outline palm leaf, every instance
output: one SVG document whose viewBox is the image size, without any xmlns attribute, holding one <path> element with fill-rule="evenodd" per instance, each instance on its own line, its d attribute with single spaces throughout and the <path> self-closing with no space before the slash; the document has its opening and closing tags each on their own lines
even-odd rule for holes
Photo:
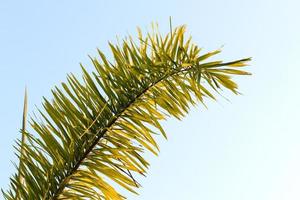
<svg viewBox="0 0 300 200">
<path fill-rule="evenodd" d="M 22 131 L 26 136 L 26 141 L 22 141 L 17 148 L 21 153 L 19 157 L 22 167 L 16 175 L 11 178 L 11 186 L 9 191 L 3 193 L 6 200 L 23 199 L 27 200 L 36 199 L 50 200 L 63 199 L 112 199 L 116 200 L 125 198 L 115 188 L 113 182 L 134 193 L 139 185 L 134 177 L 139 174 L 144 176 L 149 165 L 143 156 L 145 149 L 157 155 L 159 149 L 155 138 L 158 133 L 167 137 L 160 123 L 169 115 L 181 119 L 189 110 L 190 106 L 198 102 L 204 103 L 205 99 L 215 99 L 215 95 L 225 88 L 237 94 L 237 85 L 232 79 L 231 75 L 248 75 L 249 73 L 236 68 L 245 66 L 250 58 L 229 62 L 216 61 L 204 62 L 210 57 L 220 52 L 219 50 L 200 55 L 201 49 L 191 42 L 191 38 L 185 39 L 185 26 L 179 26 L 163 37 L 155 30 L 150 34 L 143 35 L 140 30 L 137 42 L 130 37 L 123 40 L 121 45 L 109 44 L 114 59 L 110 60 L 98 49 L 99 58 L 90 58 L 96 71 L 89 73 L 82 65 L 83 79 L 79 81 L 72 73 L 67 77 L 67 82 L 52 90 L 53 96 L 51 100 L 44 99 L 43 108 L 39 112 L 42 119 L 31 118 L 30 122 L 32 131 Z"/>
</svg>

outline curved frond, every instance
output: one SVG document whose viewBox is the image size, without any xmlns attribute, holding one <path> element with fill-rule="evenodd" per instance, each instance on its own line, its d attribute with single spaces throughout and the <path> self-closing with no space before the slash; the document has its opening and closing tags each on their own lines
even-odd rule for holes
<svg viewBox="0 0 300 200">
<path fill-rule="evenodd" d="M 237 85 L 232 79 L 232 75 L 248 75 L 249 73 L 238 69 L 246 65 L 250 58 L 243 59 L 230 62 L 216 61 L 206 61 L 211 57 L 221 52 L 219 50 L 203 54 L 198 46 L 192 43 L 191 38 L 185 39 L 185 27 L 181 25 L 163 38 L 157 31 L 144 36 L 140 30 L 137 43 L 131 38 L 123 40 L 122 45 L 109 44 L 113 57 L 110 61 L 99 49 L 97 58 L 90 58 L 96 70 L 89 74 L 82 65 L 83 80 L 78 80 L 72 73 L 68 76 L 67 81 L 52 91 L 54 98 L 50 100 L 44 99 L 43 109 L 39 111 L 42 120 L 31 119 L 32 132 L 26 132 L 26 143 L 17 148 L 23 152 L 19 157 L 23 167 L 19 170 L 22 182 L 17 174 L 11 178 L 11 189 L 3 194 L 7 200 L 18 199 L 30 200 L 35 199 L 47 200 L 78 199 L 111 199 L 116 200 L 125 198 L 113 186 L 112 181 L 134 193 L 139 186 L 134 177 L 139 174 L 144 175 L 149 165 L 143 156 L 145 149 L 157 155 L 159 149 L 154 136 L 160 134 L 167 137 L 160 123 L 169 115 L 181 119 L 189 110 L 190 106 L 198 102 L 204 103 L 204 99 L 215 99 L 215 95 L 225 88 L 238 95 Z"/>
</svg>

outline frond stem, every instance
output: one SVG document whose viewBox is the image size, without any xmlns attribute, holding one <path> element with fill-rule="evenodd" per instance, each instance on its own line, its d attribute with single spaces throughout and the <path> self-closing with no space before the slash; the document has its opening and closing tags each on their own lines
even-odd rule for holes
<svg viewBox="0 0 300 200">
<path fill-rule="evenodd" d="M 62 181 L 58 188 L 54 193 L 52 198 L 50 199 L 54 200 L 57 200 L 58 197 L 65 187 L 67 182 L 69 181 L 71 177 L 78 169 L 82 163 L 88 156 L 89 154 L 99 142 L 100 139 L 102 138 L 109 128 L 113 126 L 114 124 L 127 109 L 135 103 L 135 101 L 145 94 L 146 92 L 159 83 L 167 78 L 180 73 L 190 70 L 193 67 L 189 67 L 181 70 L 175 70 L 170 73 L 165 74 L 165 75 L 154 82 L 144 89 L 134 98 L 115 116 L 113 116 L 107 126 L 108 128 L 105 129 L 101 132 L 99 134 L 95 139 L 91 145 L 85 152 L 81 158 L 79 159 L 74 167 Z"/>
</svg>

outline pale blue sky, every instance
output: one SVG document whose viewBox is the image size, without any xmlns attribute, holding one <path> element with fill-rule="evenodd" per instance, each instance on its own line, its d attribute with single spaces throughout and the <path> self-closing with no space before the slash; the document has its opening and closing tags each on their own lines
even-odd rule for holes
<svg viewBox="0 0 300 200">
<path fill-rule="evenodd" d="M 147 178 L 139 179 L 143 186 L 139 191 L 140 196 L 128 195 L 130 200 L 248 200 L 300 200 L 300 131 L 299 124 L 300 102 L 299 81 L 300 58 L 300 27 L 299 0 L 218 0 L 202 1 L 198 0 L 170 1 L 155 0 L 149 1 L 103 1 L 99 0 L 75 1 L 58 0 L 54 1 L 32 1 L 0 0 L 0 7 L 0 115 L 1 129 L 0 152 L 0 187 L 6 189 L 9 182 L 9 177 L 15 170 L 11 162 L 15 160 L 13 145 L 16 138 L 20 137 L 18 131 L 20 127 L 24 87 L 27 85 L 29 92 L 29 112 L 35 111 L 35 104 L 40 108 L 42 96 L 49 96 L 51 88 L 65 79 L 67 73 L 80 71 L 79 62 L 89 65 L 87 54 L 96 55 L 96 47 L 107 51 L 107 40 L 115 41 L 115 36 L 123 37 L 129 33 L 134 35 L 136 26 L 141 26 L 145 31 L 152 21 L 159 23 L 162 30 L 168 30 L 168 17 L 172 16 L 174 25 L 186 24 L 196 43 L 207 51 L 216 49 L 224 44 L 223 53 L 219 57 L 228 60 L 251 56 L 253 60 L 249 69 L 254 76 L 237 78 L 243 96 L 226 95 L 232 102 L 222 101 L 208 103 L 208 111 L 200 106 L 193 109 L 183 121 L 170 120 L 164 124 L 169 134 L 169 141 L 161 141 L 161 153 L 159 157 L 149 156 L 152 164 Z"/>
</svg>

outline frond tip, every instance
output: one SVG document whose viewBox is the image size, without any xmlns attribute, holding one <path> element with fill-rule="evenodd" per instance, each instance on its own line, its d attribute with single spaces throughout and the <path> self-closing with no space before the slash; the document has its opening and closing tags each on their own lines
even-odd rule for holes
<svg viewBox="0 0 300 200">
<path fill-rule="evenodd" d="M 33 199 L 51 200 L 66 199 L 110 199 L 116 200 L 125 198 L 112 186 L 113 181 L 128 190 L 135 193 L 135 188 L 140 186 L 133 176 L 139 174 L 144 175 L 149 164 L 142 155 L 145 149 L 157 155 L 159 148 L 153 135 L 160 133 L 167 137 L 160 123 L 169 115 L 180 119 L 189 111 L 189 107 L 197 102 L 202 102 L 206 99 L 215 99 L 215 94 L 220 92 L 220 89 L 225 88 L 238 95 L 237 85 L 232 79 L 232 75 L 250 75 L 238 68 L 246 65 L 250 58 L 230 62 L 214 61 L 207 62 L 206 60 L 221 51 L 215 51 L 200 55 L 200 48 L 191 42 L 191 38 L 185 39 L 185 27 L 181 26 L 176 28 L 164 37 L 156 32 L 144 36 L 139 30 L 138 43 L 131 39 L 125 39 L 121 46 L 109 44 L 113 57 L 113 61 L 109 61 L 99 49 L 99 58 L 90 58 L 96 72 L 88 73 L 83 66 L 83 81 L 79 81 L 73 74 L 69 75 L 66 83 L 62 83 L 62 89 L 57 87 L 52 92 L 54 98 L 50 101 L 44 98 L 43 109 L 40 113 L 42 120 L 31 119 L 32 133 L 23 131 L 26 136 L 26 142 L 19 147 L 24 153 L 19 158 L 23 165 L 19 175 L 11 177 L 11 189 L 3 195 L 7 200 L 18 199 L 28 200 Z"/>
</svg>

